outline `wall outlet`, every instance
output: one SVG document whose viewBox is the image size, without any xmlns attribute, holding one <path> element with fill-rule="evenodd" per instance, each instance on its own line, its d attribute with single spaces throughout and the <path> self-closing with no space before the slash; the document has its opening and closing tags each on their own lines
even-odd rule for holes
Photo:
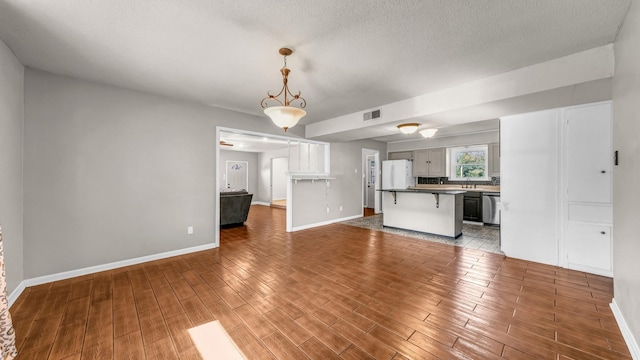
<svg viewBox="0 0 640 360">
<path fill-rule="evenodd" d="M 358 168 L 354 169 L 354 173 L 357 174 L 358 173 L 358 169 L 356 169 Z"/>
<path fill-rule="evenodd" d="M 193 232 L 193 228 L 194 227 L 190 226 L 187 229 L 187 233 L 188 235 L 192 235 L 194 231 Z"/>
<path fill-rule="evenodd" d="M 343 211 L 343 207 L 342 204 L 339 208 L 340 211 Z"/>
<path fill-rule="evenodd" d="M 330 209 L 328 205 L 326 208 L 326 213 L 330 213 Z"/>
</svg>

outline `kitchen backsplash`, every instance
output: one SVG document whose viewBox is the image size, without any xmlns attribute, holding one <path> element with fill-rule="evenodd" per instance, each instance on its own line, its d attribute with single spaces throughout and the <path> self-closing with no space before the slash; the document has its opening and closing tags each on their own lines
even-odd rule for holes
<svg viewBox="0 0 640 360">
<path fill-rule="evenodd" d="M 465 181 L 451 181 L 446 177 L 417 177 L 417 184 L 445 184 L 462 185 L 468 183 Z M 500 185 L 500 177 L 492 177 L 490 181 L 476 181 L 472 180 L 470 183 L 478 185 Z"/>
</svg>

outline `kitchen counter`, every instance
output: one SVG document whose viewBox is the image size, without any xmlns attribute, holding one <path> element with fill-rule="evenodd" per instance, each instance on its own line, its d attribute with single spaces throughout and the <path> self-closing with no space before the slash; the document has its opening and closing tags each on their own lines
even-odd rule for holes
<svg viewBox="0 0 640 360">
<path fill-rule="evenodd" d="M 472 185 L 469 189 L 462 186 L 464 185 L 442 184 L 420 184 L 413 187 L 408 188 L 411 190 L 429 190 L 452 191 L 457 191 L 480 192 L 500 192 L 500 186 L 484 185 L 477 185 L 475 189 Z"/>
<path fill-rule="evenodd" d="M 419 188 L 412 187 L 405 189 L 390 189 L 380 190 L 378 191 L 391 192 L 395 192 L 416 193 L 420 193 L 443 194 L 449 194 L 453 195 L 458 194 L 462 194 L 466 193 L 468 189 L 462 189 L 458 188 L 454 189 L 439 189 Z"/>
<path fill-rule="evenodd" d="M 467 190 L 458 188 L 453 189 L 437 188 L 430 189 L 426 188 L 411 188 L 409 189 L 391 189 L 383 190 L 382 204 L 383 208 L 383 225 L 385 226 L 424 232 L 455 238 L 459 237 L 462 233 L 463 203 L 463 195 Z"/>
</svg>

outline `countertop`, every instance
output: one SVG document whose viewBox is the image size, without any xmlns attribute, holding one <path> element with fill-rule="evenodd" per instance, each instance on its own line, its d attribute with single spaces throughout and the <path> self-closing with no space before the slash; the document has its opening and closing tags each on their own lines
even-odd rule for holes
<svg viewBox="0 0 640 360">
<path fill-rule="evenodd" d="M 418 188 L 412 187 L 405 189 L 384 189 L 379 191 L 392 192 L 416 193 L 435 194 L 440 194 L 453 195 L 462 194 L 466 193 L 468 189 L 454 188 L 456 189 L 443 188 L 439 189 L 423 188 Z"/>
<path fill-rule="evenodd" d="M 444 185 L 436 184 L 420 184 L 413 187 L 408 188 L 411 190 L 420 190 L 454 191 L 479 192 L 500 192 L 500 186 L 482 185 L 478 185 L 474 189 L 472 184 L 470 188 L 464 188 L 463 185 L 443 184 Z"/>
</svg>

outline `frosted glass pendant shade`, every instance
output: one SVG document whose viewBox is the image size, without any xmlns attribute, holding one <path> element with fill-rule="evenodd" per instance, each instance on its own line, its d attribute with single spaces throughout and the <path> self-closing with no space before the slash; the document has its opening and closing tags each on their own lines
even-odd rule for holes
<svg viewBox="0 0 640 360">
<path fill-rule="evenodd" d="M 411 134 L 415 132 L 418 128 L 420 124 L 416 123 L 407 123 L 405 124 L 401 124 L 396 127 L 403 133 L 406 134 Z"/>
<path fill-rule="evenodd" d="M 421 130 L 420 133 L 424 138 L 428 138 L 433 137 L 438 130 L 439 129 L 430 128 L 432 129 L 429 129 Z"/>
<path fill-rule="evenodd" d="M 290 128 L 296 125 L 300 119 L 306 115 L 306 111 L 302 110 L 302 109 L 290 106 L 274 106 L 265 109 L 264 113 L 271 118 L 271 119 L 277 126 L 283 128 L 286 132 L 288 128 Z"/>
</svg>

